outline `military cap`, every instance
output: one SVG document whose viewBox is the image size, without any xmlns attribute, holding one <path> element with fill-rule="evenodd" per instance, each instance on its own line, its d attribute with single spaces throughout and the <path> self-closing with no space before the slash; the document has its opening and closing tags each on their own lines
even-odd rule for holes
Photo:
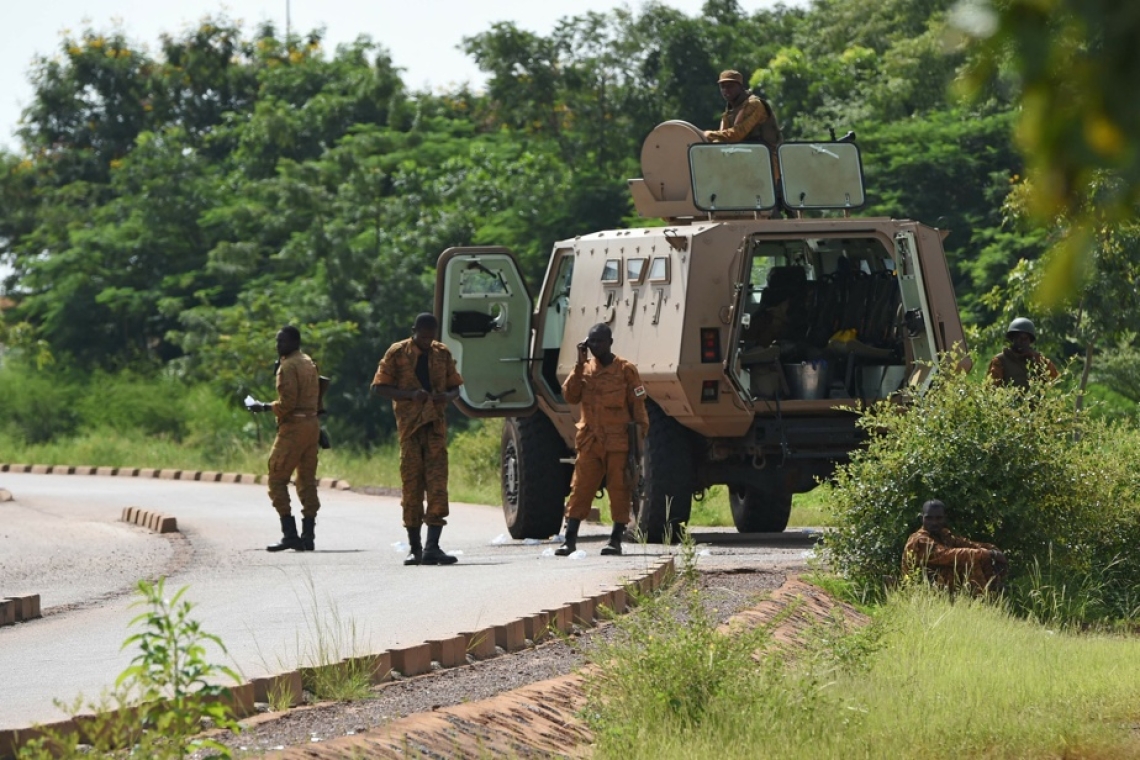
<svg viewBox="0 0 1140 760">
<path fill-rule="evenodd" d="M 744 77 L 739 71 L 733 70 L 725 70 L 720 73 L 718 80 L 718 84 L 730 81 L 735 82 L 744 86 Z"/>
</svg>

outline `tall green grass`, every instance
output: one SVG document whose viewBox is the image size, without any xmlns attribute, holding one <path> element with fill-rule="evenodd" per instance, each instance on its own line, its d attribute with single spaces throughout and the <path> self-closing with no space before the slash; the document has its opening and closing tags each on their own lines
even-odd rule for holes
<svg viewBox="0 0 1140 760">
<path fill-rule="evenodd" d="M 780 652 L 757 660 L 718 640 L 720 634 L 688 617 L 652 615 L 652 629 L 629 630 L 596 658 L 602 672 L 586 715 L 596 730 L 600 758 L 843 758 L 1132 758 L 1140 755 L 1140 641 L 1134 637 L 1070 634 L 1020 619 L 998 606 L 964 598 L 954 602 L 933 590 L 917 588 L 891 595 L 878 612 L 872 630 L 835 636 L 836 628 L 823 625 L 809 634 L 806 649 Z M 654 663 L 652 672 L 635 673 L 641 663 Z M 693 693 L 699 697 L 699 709 L 693 709 Z"/>
</svg>

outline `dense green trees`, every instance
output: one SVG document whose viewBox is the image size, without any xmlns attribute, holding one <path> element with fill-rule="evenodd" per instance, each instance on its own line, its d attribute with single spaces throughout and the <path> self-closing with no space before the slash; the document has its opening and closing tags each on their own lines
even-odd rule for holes
<svg viewBox="0 0 1140 760">
<path fill-rule="evenodd" d="M 635 223 L 626 191 L 645 133 L 671 117 L 714 125 L 722 105 L 713 81 L 721 68 L 739 68 L 773 99 L 789 139 L 822 138 L 828 128 L 859 131 L 874 212 L 906 216 L 953 229 L 947 243 L 961 302 L 971 318 L 987 322 L 1002 310 L 979 296 L 1002 284 L 1017 259 L 1036 259 L 1046 247 L 1043 233 L 1005 225 L 1001 208 L 1023 165 L 1013 146 L 1011 95 L 995 84 L 975 106 L 958 105 L 947 92 L 968 57 L 963 48 L 948 47 L 950 0 L 818 0 L 813 7 L 745 13 L 735 0 L 710 0 L 696 18 L 661 5 L 565 18 L 548 37 L 500 23 L 465 40 L 466 51 L 491 77 L 486 92 L 408 93 L 385 51 L 366 37 L 333 51 L 323 50 L 319 34 L 282 41 L 270 25 L 246 32 L 224 17 L 210 20 L 147 51 L 120 31 L 87 30 L 36 62 L 31 73 L 36 95 L 24 115 L 19 152 L 0 155 L 0 259 L 14 270 L 4 289 L 17 305 L 5 314 L 6 342 L 60 368 L 156 371 L 207 381 L 232 398 L 269 386 L 274 329 L 287 320 L 304 327 L 307 347 L 335 380 L 330 402 L 339 440 L 377 441 L 393 429 L 387 406 L 368 401 L 366 390 L 379 355 L 390 342 L 406 335 L 414 313 L 430 307 L 435 257 L 451 244 L 500 244 L 516 250 L 533 282 L 541 276 L 553 241 L 592 230 Z"/>
</svg>

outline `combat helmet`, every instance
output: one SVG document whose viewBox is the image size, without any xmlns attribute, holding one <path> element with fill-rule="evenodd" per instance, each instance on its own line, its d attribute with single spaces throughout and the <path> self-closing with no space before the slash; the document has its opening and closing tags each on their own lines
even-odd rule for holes
<svg viewBox="0 0 1140 760">
<path fill-rule="evenodd" d="M 1006 332 L 1007 339 L 1012 333 L 1019 332 L 1028 334 L 1035 342 L 1036 338 L 1036 331 L 1033 322 L 1027 318 L 1019 317 L 1012 320 Z"/>
</svg>

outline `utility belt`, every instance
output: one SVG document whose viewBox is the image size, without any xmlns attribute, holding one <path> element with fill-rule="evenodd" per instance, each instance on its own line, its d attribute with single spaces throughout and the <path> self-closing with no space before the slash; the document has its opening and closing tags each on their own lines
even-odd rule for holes
<svg viewBox="0 0 1140 760">
<path fill-rule="evenodd" d="M 290 418 L 301 419 L 314 418 L 318 416 L 318 412 L 315 411 L 311 412 L 294 412 L 287 416 Z"/>
</svg>

